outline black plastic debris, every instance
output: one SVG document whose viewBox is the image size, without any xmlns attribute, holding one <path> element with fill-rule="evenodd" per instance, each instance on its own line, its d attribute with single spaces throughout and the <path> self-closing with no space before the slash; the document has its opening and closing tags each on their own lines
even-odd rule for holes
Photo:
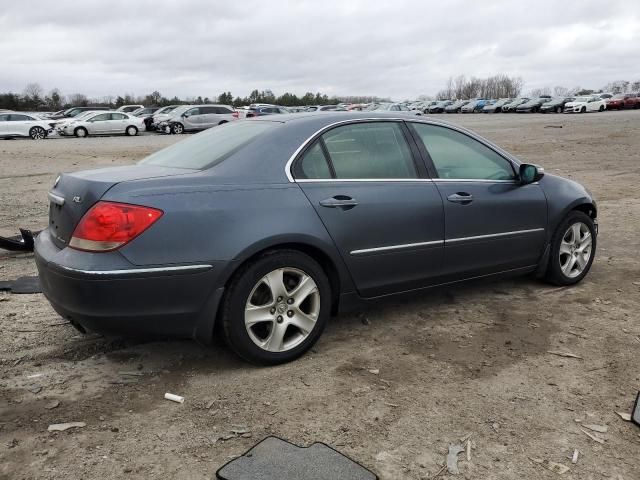
<svg viewBox="0 0 640 480">
<path fill-rule="evenodd" d="M 306 447 L 299 447 L 287 441 L 272 436 L 266 438 L 252 448 L 243 455 L 231 461 L 219 469 L 216 473 L 217 478 L 223 480 L 377 480 L 378 476 L 326 444 L 318 442 Z"/>
<path fill-rule="evenodd" d="M 20 251 L 31 252 L 34 248 L 34 238 L 40 232 L 35 232 L 25 229 L 19 229 L 22 234 L 11 237 L 0 237 L 0 248 L 12 251 Z"/>
<path fill-rule="evenodd" d="M 0 291 L 9 291 L 14 294 L 29 294 L 40 293 L 42 292 L 40 282 L 38 276 L 25 276 L 9 281 L 0 281 Z"/>
</svg>

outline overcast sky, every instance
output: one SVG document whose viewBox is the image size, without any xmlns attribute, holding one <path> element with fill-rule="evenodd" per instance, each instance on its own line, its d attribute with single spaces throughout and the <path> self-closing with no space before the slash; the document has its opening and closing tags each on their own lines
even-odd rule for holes
<svg viewBox="0 0 640 480">
<path fill-rule="evenodd" d="M 215 97 L 224 90 L 245 97 L 253 88 L 301 94 L 309 91 L 340 95 L 379 95 L 401 100 L 438 92 L 450 75 L 485 76 L 500 73 L 523 77 L 526 89 L 557 85 L 599 88 L 611 80 L 640 80 L 640 6 L 636 0 L 548 0 L 528 1 L 475 0 L 403 1 L 351 0 L 285 1 L 270 0 L 214 1 L 160 0 L 4 1 L 0 12 L 0 91 L 21 92 L 28 82 L 39 82 L 46 91 L 56 86 L 65 94 L 80 92 L 95 97 L 128 93 L 142 95 L 158 90 L 164 95 Z"/>
</svg>

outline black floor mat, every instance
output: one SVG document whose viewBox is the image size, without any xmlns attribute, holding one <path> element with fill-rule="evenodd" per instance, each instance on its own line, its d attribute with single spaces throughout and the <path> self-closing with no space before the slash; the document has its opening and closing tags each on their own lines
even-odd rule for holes
<svg viewBox="0 0 640 480">
<path fill-rule="evenodd" d="M 219 469 L 216 473 L 217 478 L 223 480 L 377 480 L 377 476 L 357 463 L 323 443 L 315 443 L 307 447 L 300 447 L 276 437 L 267 437 L 243 455 L 231 461 Z"/>
<path fill-rule="evenodd" d="M 11 237 L 0 237 L 0 248 L 12 251 L 24 251 L 29 252 L 34 250 L 34 239 L 38 234 L 40 232 L 35 232 L 25 229 L 19 229 L 21 233 L 20 235 Z"/>
<path fill-rule="evenodd" d="M 42 292 L 40 282 L 38 276 L 26 276 L 10 281 L 0 281 L 0 291 L 10 291 L 15 294 L 27 294 L 40 293 Z"/>
</svg>

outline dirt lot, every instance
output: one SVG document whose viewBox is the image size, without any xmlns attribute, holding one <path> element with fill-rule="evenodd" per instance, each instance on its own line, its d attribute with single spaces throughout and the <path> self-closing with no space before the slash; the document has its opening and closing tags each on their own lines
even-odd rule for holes
<svg viewBox="0 0 640 480">
<path fill-rule="evenodd" d="M 599 201 L 600 232 L 597 257 L 588 279 L 571 289 L 553 288 L 528 278 L 449 289 L 385 303 L 369 310 L 334 319 L 313 352 L 294 363 L 274 368 L 255 368 L 240 361 L 220 344 L 208 349 L 189 341 L 144 342 L 79 334 L 56 315 L 42 295 L 0 295 L 0 478 L 23 479 L 212 478 L 217 468 L 270 433 L 300 444 L 324 441 L 374 470 L 382 479 L 433 478 L 440 469 L 449 445 L 471 434 L 471 462 L 460 456 L 461 479 L 553 479 L 559 477 L 530 458 L 559 462 L 571 468 L 561 479 L 640 479 L 640 429 L 616 416 L 616 411 L 629 412 L 640 385 L 640 234 L 640 111 L 579 115 L 449 115 L 445 118 L 472 128 L 526 160 L 586 184 Z M 58 172 L 107 165 L 128 164 L 180 138 L 173 136 L 147 136 L 132 138 L 103 138 L 0 141 L 0 236 L 14 233 L 17 226 L 39 229 L 47 224 L 47 191 Z M 0 253 L 0 280 L 36 272 L 32 255 Z M 608 426 L 601 444 L 583 433 L 581 423 Z M 49 423 L 86 422 L 86 427 L 49 434 Z M 184 405 L 162 400 L 166 391 L 186 396 Z M 228 438 L 230 430 L 247 428 L 250 434 Z M 548 351 L 570 352 L 582 358 L 557 357 Z M 575 448 L 581 452 L 577 463 L 570 463 Z"/>
</svg>

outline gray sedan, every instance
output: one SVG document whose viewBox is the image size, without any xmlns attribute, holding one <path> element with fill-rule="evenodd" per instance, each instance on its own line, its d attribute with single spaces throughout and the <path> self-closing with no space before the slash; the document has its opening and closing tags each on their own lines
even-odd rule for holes
<svg viewBox="0 0 640 480">
<path fill-rule="evenodd" d="M 467 130 L 448 123 L 399 114 L 343 113 L 277 115 L 229 123 L 202 133 L 149 156 L 137 165 L 59 175 L 50 192 L 50 225 L 36 238 L 36 260 L 43 289 L 53 308 L 81 331 L 90 330 L 111 333 L 173 335 L 210 343 L 215 333 L 223 336 L 234 351 L 252 363 L 273 364 L 289 361 L 303 354 L 318 340 L 330 316 L 391 294 L 414 292 L 473 279 L 532 273 L 557 285 L 574 285 L 587 275 L 596 254 L 597 206 L 589 191 L 574 181 L 544 173 L 543 168 L 522 162 L 501 148 Z"/>
</svg>

